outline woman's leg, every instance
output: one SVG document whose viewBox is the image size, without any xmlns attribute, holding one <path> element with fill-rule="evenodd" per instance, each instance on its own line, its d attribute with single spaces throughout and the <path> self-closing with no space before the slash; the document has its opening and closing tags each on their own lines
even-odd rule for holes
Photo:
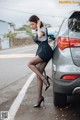
<svg viewBox="0 0 80 120">
<path fill-rule="evenodd" d="M 43 82 L 39 76 L 37 74 L 37 81 L 38 89 L 37 102 L 41 99 L 42 95 L 42 92 Z M 42 74 L 45 68 L 47 63 L 43 62 L 44 63 L 40 63 L 38 67 L 38 69 Z"/>
<path fill-rule="evenodd" d="M 40 63 L 43 63 L 43 60 L 38 56 L 36 56 L 32 59 L 34 60 L 32 60 L 28 63 L 28 67 L 39 76 L 42 81 L 43 79 L 44 84 L 47 85 L 47 82 L 44 76 L 43 75 L 38 69 L 36 65 Z"/>
</svg>

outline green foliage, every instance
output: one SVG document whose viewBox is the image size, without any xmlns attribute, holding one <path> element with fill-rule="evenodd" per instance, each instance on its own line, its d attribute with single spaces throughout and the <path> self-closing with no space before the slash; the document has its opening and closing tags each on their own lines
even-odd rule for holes
<svg viewBox="0 0 80 120">
<path fill-rule="evenodd" d="M 33 36 L 32 31 L 29 25 L 24 24 L 23 26 L 16 30 L 20 31 L 24 31 L 23 30 L 27 32 L 32 38 Z"/>
<path fill-rule="evenodd" d="M 16 33 L 9 32 L 9 33 L 4 35 L 4 37 L 10 38 L 11 39 L 15 39 L 16 35 Z"/>
<path fill-rule="evenodd" d="M 29 25 L 24 24 L 23 26 L 16 30 L 20 31 L 24 31 L 23 30 L 27 32 L 31 37 L 35 37 L 34 36 L 31 29 Z M 48 28 L 52 26 L 49 24 L 45 24 L 44 22 L 44 25 Z"/>
</svg>

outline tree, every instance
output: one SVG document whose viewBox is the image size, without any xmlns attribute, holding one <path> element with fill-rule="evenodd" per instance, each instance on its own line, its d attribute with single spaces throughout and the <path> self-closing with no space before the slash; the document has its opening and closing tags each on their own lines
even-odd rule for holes
<svg viewBox="0 0 80 120">
<path fill-rule="evenodd" d="M 4 35 L 4 37 L 6 37 L 10 39 L 15 39 L 16 35 L 16 33 L 9 32 L 9 33 Z"/>
<path fill-rule="evenodd" d="M 17 31 L 23 31 L 23 30 L 27 32 L 31 37 L 35 37 L 34 36 L 31 29 L 29 25 L 24 24 L 23 26 L 17 29 Z M 44 24 L 47 28 L 51 27 L 51 24 L 47 24 L 49 23 L 45 24 L 44 22 Z"/>
<path fill-rule="evenodd" d="M 9 33 L 4 35 L 4 38 L 9 38 L 10 39 L 9 43 L 12 48 L 13 44 L 12 42 L 16 37 L 16 33 L 9 32 Z"/>
<path fill-rule="evenodd" d="M 25 33 L 28 33 L 32 38 L 33 36 L 33 34 L 31 29 L 29 25 L 24 24 L 23 26 L 16 30 L 20 31 L 24 31 L 23 30 L 27 32 Z"/>
</svg>

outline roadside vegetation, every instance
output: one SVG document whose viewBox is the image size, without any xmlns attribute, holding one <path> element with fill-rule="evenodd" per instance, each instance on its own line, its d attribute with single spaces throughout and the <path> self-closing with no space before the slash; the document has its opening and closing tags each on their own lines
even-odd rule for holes
<svg viewBox="0 0 80 120">
<path fill-rule="evenodd" d="M 14 32 L 12 32 L 10 31 L 9 33 L 4 35 L 4 38 L 9 38 L 10 46 L 13 47 L 22 46 L 31 44 L 35 43 L 33 42 L 34 36 L 34 34 L 33 34 L 31 29 L 29 25 L 24 24 L 24 25 L 17 29 L 16 28 Z M 21 37 L 17 37 L 17 35 L 19 32 L 23 31 L 21 32 L 25 31 L 26 35 L 26 36 Z M 44 25 L 48 28 L 52 26 L 50 24 L 46 24 Z"/>
</svg>

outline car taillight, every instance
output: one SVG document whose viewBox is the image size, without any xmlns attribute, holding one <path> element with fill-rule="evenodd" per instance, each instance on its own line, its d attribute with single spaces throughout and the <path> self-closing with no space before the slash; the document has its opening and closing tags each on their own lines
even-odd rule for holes
<svg viewBox="0 0 80 120">
<path fill-rule="evenodd" d="M 78 78 L 80 78 L 80 75 L 65 75 L 61 77 L 61 79 L 66 80 L 74 80 Z"/>
<path fill-rule="evenodd" d="M 62 50 L 66 49 L 64 48 L 75 47 L 80 47 L 80 39 L 72 38 L 67 38 L 60 37 L 56 39 L 58 40 L 57 41 L 58 47 Z"/>
</svg>

